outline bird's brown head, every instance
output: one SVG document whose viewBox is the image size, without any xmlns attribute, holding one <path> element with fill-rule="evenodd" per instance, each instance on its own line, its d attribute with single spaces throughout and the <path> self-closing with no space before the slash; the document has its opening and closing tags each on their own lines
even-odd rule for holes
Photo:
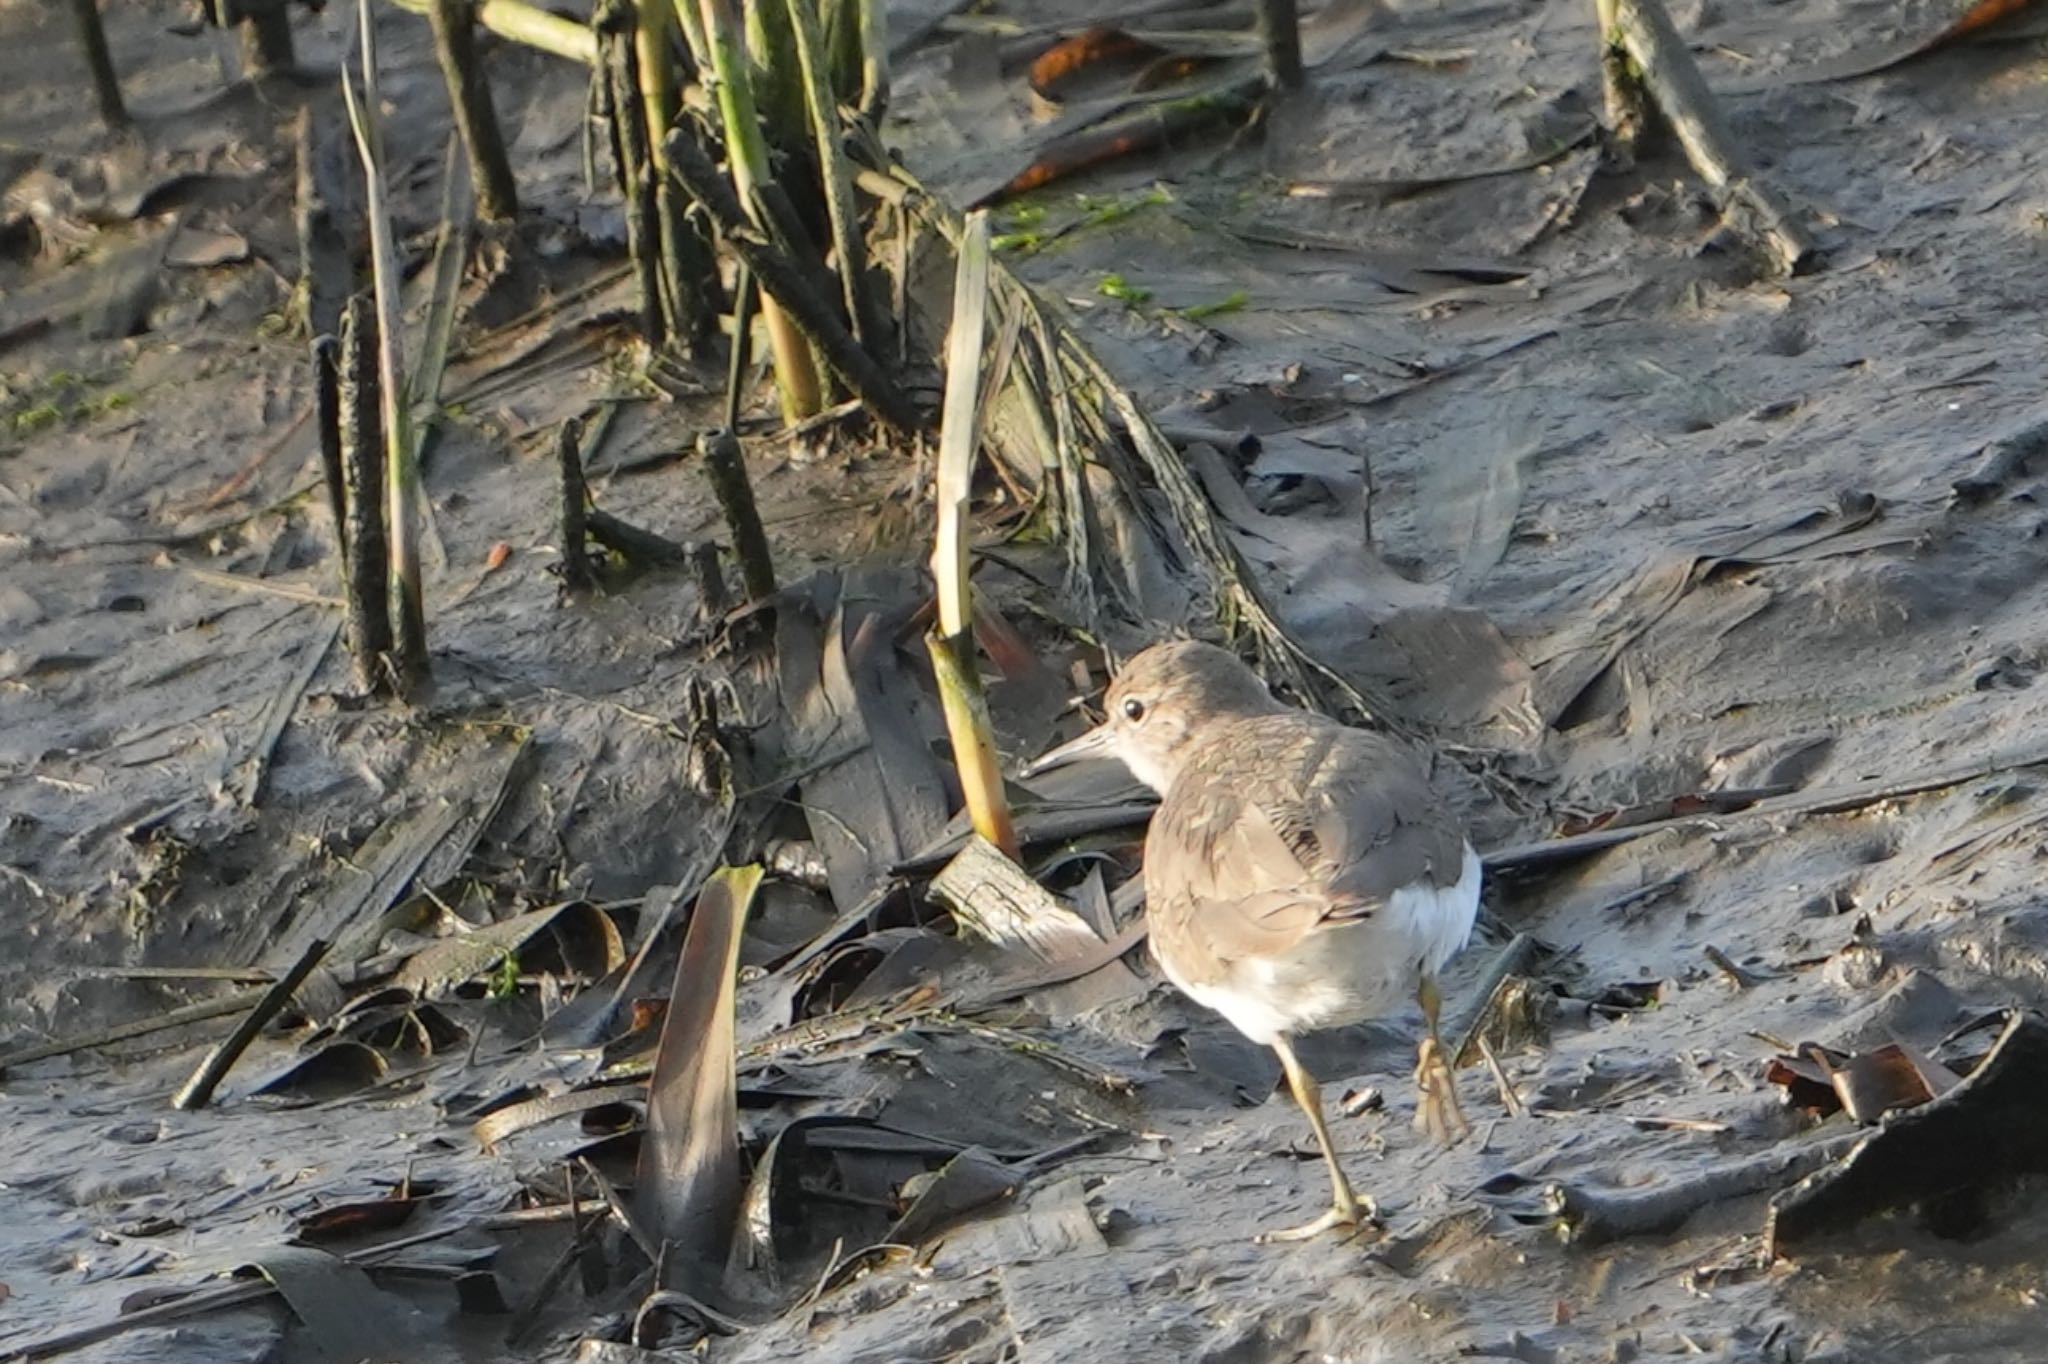
<svg viewBox="0 0 2048 1364">
<path fill-rule="evenodd" d="M 1189 641 L 1175 641 L 1151 646 L 1130 659 L 1114 679 L 1105 698 L 1105 723 L 1039 758 L 1025 769 L 1027 775 L 1088 757 L 1118 758 L 1143 784 L 1164 795 L 1205 729 L 1218 721 L 1283 711 L 1259 677 L 1233 654 L 1212 645 Z"/>
</svg>

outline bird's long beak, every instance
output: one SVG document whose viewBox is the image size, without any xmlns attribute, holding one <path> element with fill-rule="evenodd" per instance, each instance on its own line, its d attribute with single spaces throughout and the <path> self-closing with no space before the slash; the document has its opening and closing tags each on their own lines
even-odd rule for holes
<svg viewBox="0 0 2048 1364">
<path fill-rule="evenodd" d="M 1024 766 L 1020 772 L 1021 776 L 1028 778 L 1060 766 L 1091 758 L 1113 759 L 1118 757 L 1114 732 L 1107 724 L 1089 730 L 1067 743 L 1057 746 Z"/>
</svg>

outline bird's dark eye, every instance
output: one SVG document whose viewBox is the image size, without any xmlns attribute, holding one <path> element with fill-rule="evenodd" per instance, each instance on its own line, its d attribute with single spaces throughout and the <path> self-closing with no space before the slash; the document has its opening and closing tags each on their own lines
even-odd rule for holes
<svg viewBox="0 0 2048 1364">
<path fill-rule="evenodd" d="M 1141 699 L 1133 697 L 1125 699 L 1122 705 L 1122 712 L 1128 720 L 1134 723 L 1142 721 L 1146 713 L 1146 705 Z"/>
</svg>

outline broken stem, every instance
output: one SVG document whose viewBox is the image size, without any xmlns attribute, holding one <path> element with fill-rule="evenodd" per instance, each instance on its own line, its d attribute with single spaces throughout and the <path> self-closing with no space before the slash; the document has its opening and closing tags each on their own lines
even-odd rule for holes
<svg viewBox="0 0 2048 1364">
<path fill-rule="evenodd" d="M 585 25 L 520 0 L 480 0 L 473 5 L 475 24 L 510 41 L 590 66 L 597 65 L 597 47 L 593 34 Z M 430 15 L 437 0 L 391 0 L 399 7 L 420 15 Z"/>
<path fill-rule="evenodd" d="M 932 566 L 938 589 L 937 626 L 927 637 L 953 752 L 971 821 L 979 834 L 1014 861 L 1020 856 L 974 650 L 968 531 L 973 470 L 980 442 L 982 365 L 988 306 L 989 252 L 986 211 L 976 211 L 966 216 L 957 251 L 953 309 L 948 341 L 946 382 L 936 475 L 937 535 Z"/>
<path fill-rule="evenodd" d="M 384 661 L 393 646 L 389 613 L 389 563 L 385 527 L 384 472 L 374 316 L 365 297 L 352 297 L 344 310 L 337 366 L 338 435 L 345 508 L 344 590 L 348 640 L 358 686 L 365 692 L 381 690 L 385 675 Z"/>
<path fill-rule="evenodd" d="M 586 544 L 588 494 L 584 476 L 580 446 L 581 423 L 572 416 L 563 422 L 557 442 L 560 489 L 562 578 L 565 589 L 572 594 L 588 593 L 593 585 Z"/>
<path fill-rule="evenodd" d="M 772 181 L 768 150 L 756 109 L 740 18 L 729 0 L 701 0 L 702 17 L 738 202 L 749 207 L 755 203 L 756 187 Z M 812 353 L 804 333 L 787 314 L 765 272 L 757 271 L 765 287 L 760 309 L 774 357 L 776 378 L 786 425 L 813 415 L 823 406 L 823 394 Z"/>
<path fill-rule="evenodd" d="M 400 263 L 398 258 L 384 181 L 376 50 L 370 5 L 359 8 L 362 75 L 361 97 L 344 67 L 344 92 L 365 175 L 366 209 L 371 231 L 373 289 L 377 314 L 378 378 L 386 464 L 387 535 L 391 582 L 397 602 L 395 673 L 400 694 L 410 698 L 427 673 L 423 598 L 415 502 L 418 493 L 401 359 Z"/>
<path fill-rule="evenodd" d="M 204 1107 L 234 1064 L 260 1034 L 264 1026 L 284 1009 L 300 986 L 325 957 L 331 943 L 316 939 L 306 949 L 288 972 L 267 990 L 229 1036 L 216 1046 L 172 1099 L 172 1106 L 183 1112 Z"/>
<path fill-rule="evenodd" d="M 1761 182 L 1729 132 L 1720 109 L 1686 45 L 1659 0 L 1613 0 L 1613 30 L 1625 52 L 1639 70 L 1641 82 L 1673 130 L 1695 170 L 1718 195 L 1723 211 L 1740 231 L 1761 244 L 1784 273 L 1793 274 L 1811 263 L 1815 247 L 1788 207 Z"/>
<path fill-rule="evenodd" d="M 774 595 L 777 589 L 772 556 L 752 491 L 739 438 L 729 430 L 701 435 L 698 446 L 709 478 L 733 536 L 735 555 L 739 562 L 746 592 L 751 601 L 760 601 Z"/>
</svg>

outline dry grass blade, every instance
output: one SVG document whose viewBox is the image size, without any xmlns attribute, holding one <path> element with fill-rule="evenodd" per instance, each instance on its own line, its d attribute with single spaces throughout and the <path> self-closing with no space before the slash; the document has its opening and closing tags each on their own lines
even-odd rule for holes
<svg viewBox="0 0 2048 1364">
<path fill-rule="evenodd" d="M 743 925 L 764 871 L 758 866 L 718 870 L 700 893 L 687 930 L 649 1086 L 647 1129 L 640 1156 L 635 1193 L 636 1215 L 656 1244 L 670 1244 L 671 1285 L 700 1294 L 715 1291 L 726 1265 L 743 1189 L 737 1121 L 735 1025 L 736 976 Z"/>
<path fill-rule="evenodd" d="M 969 519 L 973 469 L 980 441 L 982 360 L 988 310 L 989 260 L 987 214 L 975 211 L 965 219 L 958 250 L 936 485 L 938 530 L 932 568 L 938 585 L 938 626 L 927 638 L 965 799 L 975 830 L 1014 860 L 1019 856 L 1018 840 L 1007 803 L 992 730 L 973 651 L 970 575 Z"/>
</svg>

